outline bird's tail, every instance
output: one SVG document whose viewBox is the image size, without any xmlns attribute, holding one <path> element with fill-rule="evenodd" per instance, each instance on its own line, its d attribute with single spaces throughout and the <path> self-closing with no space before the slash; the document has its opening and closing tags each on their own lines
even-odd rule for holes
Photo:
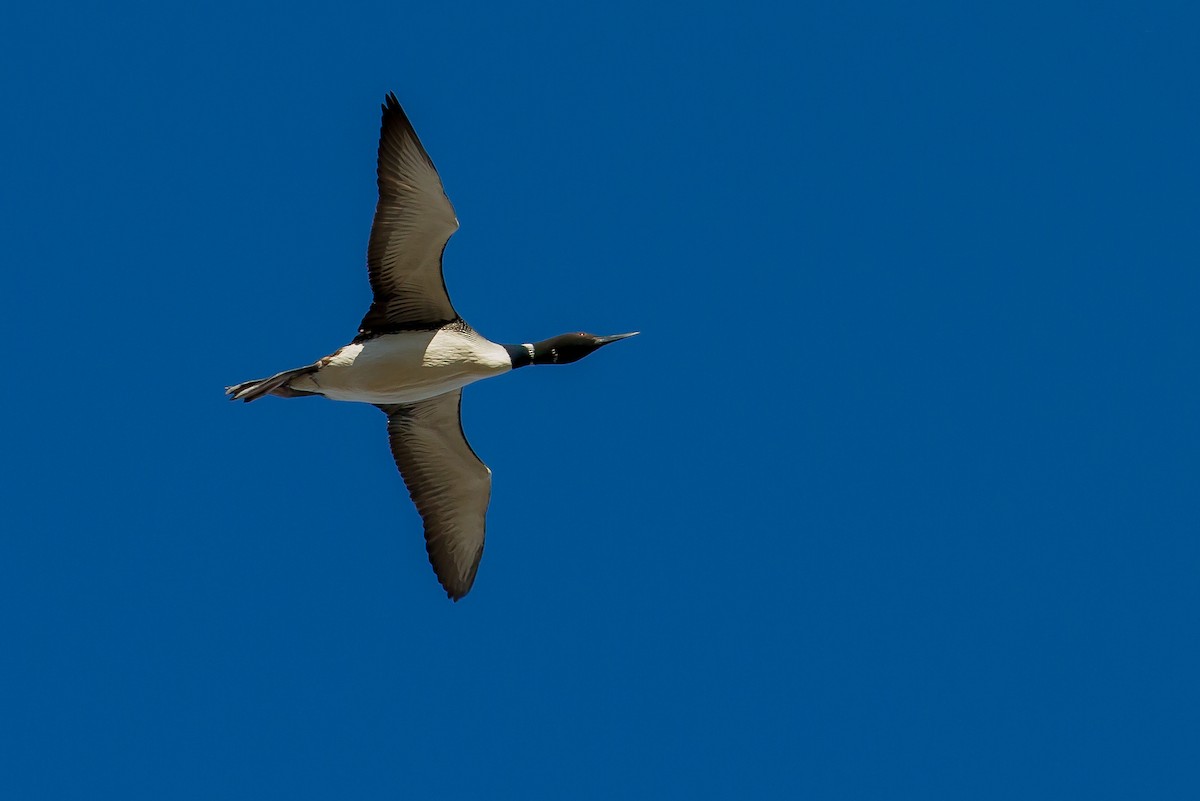
<svg viewBox="0 0 1200 801">
<path fill-rule="evenodd" d="M 241 400 L 245 402 L 249 402 L 270 394 L 283 397 L 295 397 L 314 393 L 291 389 L 287 383 L 297 377 L 313 372 L 317 369 L 316 364 L 281 372 L 267 378 L 243 382 L 226 388 L 226 394 L 230 396 L 230 400 Z"/>
</svg>

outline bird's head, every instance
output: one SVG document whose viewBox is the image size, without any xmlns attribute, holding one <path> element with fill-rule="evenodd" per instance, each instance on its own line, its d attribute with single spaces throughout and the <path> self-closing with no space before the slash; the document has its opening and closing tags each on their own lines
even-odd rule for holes
<svg viewBox="0 0 1200 801">
<path fill-rule="evenodd" d="M 577 361 L 592 353 L 603 346 L 619 340 L 634 336 L 637 332 L 606 336 L 601 336 L 580 332 L 563 334 L 532 344 L 532 364 L 565 364 Z"/>
</svg>

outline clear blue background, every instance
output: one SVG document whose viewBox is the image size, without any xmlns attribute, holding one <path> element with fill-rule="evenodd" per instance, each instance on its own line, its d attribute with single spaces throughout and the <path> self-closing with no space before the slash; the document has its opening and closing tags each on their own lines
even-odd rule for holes
<svg viewBox="0 0 1200 801">
<path fill-rule="evenodd" d="M 0 788 L 11 799 L 444 798 L 1194 799 L 1200 794 L 1200 553 L 1197 304 L 1200 299 L 1200 61 L 1193 4 L 637 3 L 128 4 L 10 3 L 0 15 L 0 242 L 5 430 L 0 585 Z M 495 475 L 487 551 L 472 595 L 455 606 L 438 589 L 376 409 L 312 400 L 228 404 L 222 386 L 308 362 L 349 340 L 369 300 L 363 260 L 373 203 L 378 104 L 389 89 L 401 97 L 440 170 L 463 225 L 446 252 L 446 275 L 458 310 L 486 336 L 515 343 L 571 330 L 645 332 L 570 368 L 525 370 L 467 390 L 464 425 Z"/>
</svg>

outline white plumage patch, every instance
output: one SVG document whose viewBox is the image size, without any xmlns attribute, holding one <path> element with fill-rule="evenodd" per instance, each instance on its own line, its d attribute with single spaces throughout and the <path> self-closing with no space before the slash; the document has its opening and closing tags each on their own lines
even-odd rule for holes
<svg viewBox="0 0 1200 801">
<path fill-rule="evenodd" d="M 319 371 L 293 381 L 291 385 L 298 390 L 318 392 L 331 399 L 379 404 L 411 403 L 441 395 L 482 379 L 511 370 L 511 360 L 504 348 L 485 339 L 472 331 L 439 330 L 431 332 L 405 332 L 385 335 L 347 346 L 334 353 Z"/>
</svg>

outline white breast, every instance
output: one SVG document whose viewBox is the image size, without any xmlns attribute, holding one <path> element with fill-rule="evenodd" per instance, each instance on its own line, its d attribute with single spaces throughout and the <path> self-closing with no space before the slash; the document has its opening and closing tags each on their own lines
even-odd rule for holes
<svg viewBox="0 0 1200 801">
<path fill-rule="evenodd" d="M 385 335 L 342 348 L 317 372 L 292 381 L 295 389 L 318 392 L 332 399 L 380 404 L 409 403 L 430 398 L 511 369 L 511 360 L 504 348 L 472 332 L 440 330 L 435 332 L 406 332 Z"/>
</svg>

